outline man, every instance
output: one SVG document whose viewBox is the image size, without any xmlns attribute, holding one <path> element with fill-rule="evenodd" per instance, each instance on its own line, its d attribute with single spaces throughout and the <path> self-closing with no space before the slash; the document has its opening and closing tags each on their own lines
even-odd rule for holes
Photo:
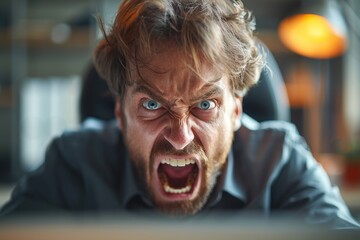
<svg viewBox="0 0 360 240">
<path fill-rule="evenodd" d="M 258 211 L 267 216 L 285 211 L 297 213 L 308 223 L 323 223 L 335 228 L 345 228 L 358 226 L 349 213 L 336 188 L 332 187 L 326 174 L 313 158 L 293 126 L 284 123 L 270 122 L 259 124 L 242 113 L 242 99 L 248 89 L 256 83 L 264 63 L 253 34 L 254 25 L 249 13 L 244 8 L 241 1 L 191 0 L 124 0 L 120 8 L 112 29 L 99 44 L 95 52 L 95 63 L 99 72 L 107 81 L 116 98 L 116 126 L 110 123 L 104 124 L 97 129 L 83 129 L 77 132 L 67 133 L 53 141 L 48 149 L 44 166 L 18 184 L 9 203 L 3 209 L 3 214 L 59 209 L 73 211 L 154 210 L 167 215 L 191 215 L 228 209 L 237 212 L 248 210 Z"/>
</svg>

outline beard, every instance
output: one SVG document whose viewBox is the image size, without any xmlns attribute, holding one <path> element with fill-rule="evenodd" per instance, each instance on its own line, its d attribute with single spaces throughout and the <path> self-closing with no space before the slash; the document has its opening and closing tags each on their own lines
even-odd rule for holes
<svg viewBox="0 0 360 240">
<path fill-rule="evenodd" d="M 135 175 L 140 188 L 150 199 L 156 209 L 165 214 L 179 216 L 192 215 L 200 211 L 208 201 L 209 197 L 217 183 L 220 175 L 224 175 L 226 163 L 226 158 L 231 146 L 232 140 L 227 143 L 219 144 L 220 146 L 211 159 L 207 157 L 204 150 L 198 142 L 194 141 L 181 150 L 176 150 L 169 142 L 164 139 L 156 141 L 150 155 L 150 160 L 144 159 L 141 155 L 138 149 L 133 149 L 129 148 L 129 153 L 135 168 Z M 160 198 L 156 195 L 157 191 L 153 185 L 153 179 L 158 177 L 157 170 L 155 167 L 155 160 L 157 155 L 170 155 L 183 156 L 191 154 L 198 156 L 201 171 L 198 172 L 197 180 L 201 179 L 199 190 L 196 196 L 192 199 L 177 201 L 166 201 Z"/>
</svg>

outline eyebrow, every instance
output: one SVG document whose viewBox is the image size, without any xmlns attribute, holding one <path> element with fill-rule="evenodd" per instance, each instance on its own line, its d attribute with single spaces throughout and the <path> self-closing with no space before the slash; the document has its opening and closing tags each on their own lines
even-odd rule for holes
<svg viewBox="0 0 360 240">
<path fill-rule="evenodd" d="M 224 94 L 224 90 L 221 88 L 215 85 L 211 85 L 207 91 L 199 97 L 196 97 L 190 100 L 195 101 L 198 99 L 206 99 L 211 97 L 212 96 L 216 95 L 220 95 L 222 96 Z"/>
<path fill-rule="evenodd" d="M 156 90 L 146 84 L 142 84 L 137 86 L 133 89 L 132 94 L 141 93 L 143 93 L 147 95 L 153 99 L 155 99 L 159 101 L 164 103 L 169 102 L 160 95 L 161 93 L 158 94 L 154 92 L 158 92 Z"/>
</svg>

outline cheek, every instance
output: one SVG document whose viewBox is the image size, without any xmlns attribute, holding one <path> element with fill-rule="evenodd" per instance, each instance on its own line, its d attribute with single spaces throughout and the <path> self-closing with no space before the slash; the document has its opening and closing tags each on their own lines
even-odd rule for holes
<svg viewBox="0 0 360 240">
<path fill-rule="evenodd" d="M 143 158 L 148 159 L 150 158 L 151 151 L 156 140 L 158 138 L 162 131 L 166 122 L 165 119 L 160 119 L 149 121 L 141 119 L 135 116 L 131 116 L 129 121 L 128 118 L 126 129 L 126 136 L 128 144 L 128 147 L 134 151 L 136 151 L 141 154 Z"/>
<path fill-rule="evenodd" d="M 198 136 L 199 140 L 204 148 L 205 153 L 209 157 L 213 157 L 213 155 L 218 155 L 219 152 L 223 151 L 223 146 L 228 139 L 232 140 L 232 135 L 233 133 L 231 125 L 233 124 L 230 118 L 219 118 L 219 119 L 210 123 L 202 122 L 197 121 L 193 128 L 195 135 Z"/>
</svg>

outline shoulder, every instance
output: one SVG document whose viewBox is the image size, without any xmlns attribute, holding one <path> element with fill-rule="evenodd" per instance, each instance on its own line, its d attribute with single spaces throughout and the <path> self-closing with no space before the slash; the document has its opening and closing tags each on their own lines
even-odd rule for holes
<svg viewBox="0 0 360 240">
<path fill-rule="evenodd" d="M 317 169 L 316 170 L 322 169 L 320 165 L 315 159 L 304 138 L 299 133 L 295 125 L 291 123 L 283 121 L 267 121 L 259 123 L 249 117 L 245 116 L 243 120 L 243 127 L 238 134 L 241 142 L 247 142 L 242 145 L 246 145 L 249 144 L 248 148 L 255 157 L 262 153 L 264 155 L 263 160 L 265 162 L 271 161 L 273 166 L 274 166 L 273 171 L 279 171 L 287 167 L 288 172 L 292 174 L 299 173 L 303 174 L 305 171 Z"/>
<path fill-rule="evenodd" d="M 272 121 L 258 122 L 247 115 L 243 114 L 241 121 L 242 126 L 237 133 L 245 136 L 257 136 L 258 138 L 265 137 L 273 136 L 273 137 L 277 136 L 281 136 L 285 137 L 290 141 L 298 141 L 303 142 L 303 138 L 299 134 L 295 125 L 289 122 L 276 120 Z"/>
<path fill-rule="evenodd" d="M 281 177 L 283 180 L 287 181 L 293 177 L 299 177 L 312 168 L 318 168 L 318 164 L 313 157 L 306 143 L 299 133 L 294 125 L 290 123 L 282 121 L 270 121 L 259 123 L 249 117 L 245 114 L 242 118 L 242 125 L 239 130 L 235 133 L 233 148 L 234 158 L 234 163 L 237 171 L 240 171 L 244 182 L 248 189 L 256 195 L 263 191 L 265 186 L 269 186 Z"/>
<path fill-rule="evenodd" d="M 304 153 L 308 153 L 309 149 L 303 137 L 299 133 L 294 125 L 291 123 L 283 121 L 267 121 L 260 123 L 246 115 L 243 115 L 241 122 L 242 126 L 240 128 L 235 134 L 235 142 L 234 147 L 236 151 L 247 152 L 247 155 L 252 156 L 256 156 L 257 160 L 259 158 L 259 154 L 263 154 L 264 160 L 269 160 L 270 157 L 277 158 L 272 160 L 279 160 L 290 150 L 295 148 Z"/>
<path fill-rule="evenodd" d="M 116 201 L 113 193 L 116 185 L 121 181 L 121 174 L 123 170 L 118 167 L 122 163 L 118 154 L 119 148 L 119 141 L 121 134 L 114 123 L 97 122 L 97 127 L 91 126 L 85 126 L 75 131 L 66 131 L 60 136 L 52 140 L 47 149 L 44 162 L 39 168 L 25 176 L 18 182 L 12 195 L 11 200 L 4 211 L 9 212 L 39 211 L 43 210 L 50 211 L 57 209 L 88 209 L 99 207 L 98 196 L 102 196 L 102 202 L 106 201 L 111 203 L 116 206 Z"/>
<path fill-rule="evenodd" d="M 65 144 L 69 144 L 69 148 L 73 144 L 97 144 L 99 143 L 104 144 L 115 145 L 119 139 L 120 133 L 115 121 L 111 121 L 107 122 L 94 119 L 88 119 L 79 129 L 70 131 L 65 131 L 61 136 L 57 138 L 60 142 Z"/>
<path fill-rule="evenodd" d="M 49 145 L 46 154 L 46 161 L 51 161 L 51 159 L 60 159 L 65 163 L 71 167 L 77 168 L 81 167 L 78 165 L 88 164 L 101 161 L 114 159 L 119 151 L 125 151 L 124 147 L 121 147 L 122 143 L 121 134 L 115 122 L 113 121 L 109 122 L 105 122 L 93 119 L 90 122 L 86 123 L 77 130 L 66 131 L 61 135 L 53 139 Z"/>
</svg>

